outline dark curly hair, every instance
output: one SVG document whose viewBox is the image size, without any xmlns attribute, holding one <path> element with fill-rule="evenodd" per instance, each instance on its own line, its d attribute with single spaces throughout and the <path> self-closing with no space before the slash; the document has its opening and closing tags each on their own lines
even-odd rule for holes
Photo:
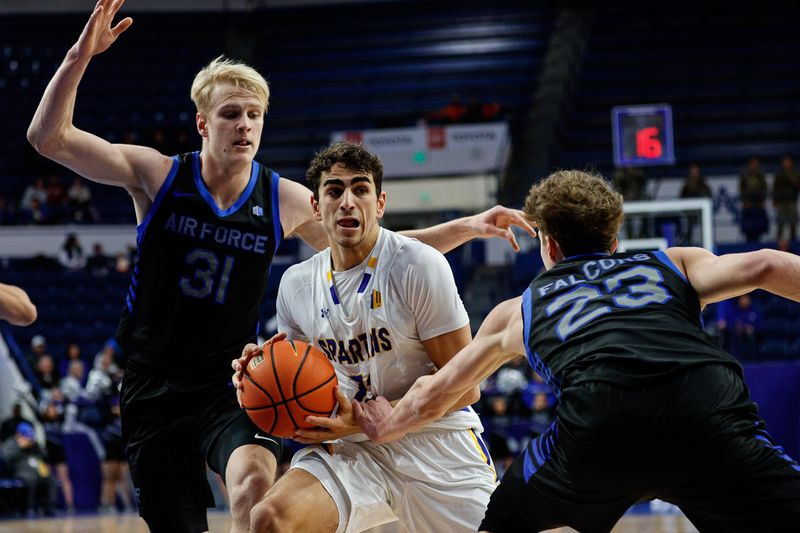
<svg viewBox="0 0 800 533">
<path fill-rule="evenodd" d="M 306 173 L 306 179 L 310 183 L 315 199 L 319 201 L 319 188 L 323 172 L 330 171 L 333 166 L 338 163 L 351 170 L 371 173 L 376 187 L 376 193 L 380 195 L 383 172 L 383 166 L 378 156 L 372 154 L 359 144 L 341 141 L 319 151 L 312 160 Z"/>
</svg>

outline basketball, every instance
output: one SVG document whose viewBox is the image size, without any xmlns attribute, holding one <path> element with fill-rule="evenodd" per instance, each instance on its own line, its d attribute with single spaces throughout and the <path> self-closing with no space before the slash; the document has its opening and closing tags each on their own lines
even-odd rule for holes
<svg viewBox="0 0 800 533">
<path fill-rule="evenodd" d="M 250 418 L 261 430 L 276 436 L 290 438 L 299 427 L 305 429 L 315 427 L 304 420 L 308 416 L 330 416 L 336 404 L 334 389 L 338 382 L 333 366 L 321 351 L 305 342 L 284 340 L 265 346 L 262 352 L 251 359 L 246 368 L 243 379 L 242 405 Z"/>
</svg>

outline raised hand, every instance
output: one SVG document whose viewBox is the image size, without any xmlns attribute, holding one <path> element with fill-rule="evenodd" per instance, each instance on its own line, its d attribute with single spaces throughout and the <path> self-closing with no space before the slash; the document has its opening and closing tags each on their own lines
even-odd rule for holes
<svg viewBox="0 0 800 533">
<path fill-rule="evenodd" d="M 112 21 L 125 0 L 99 0 L 97 4 L 73 49 L 80 57 L 87 59 L 106 50 L 118 37 L 122 33 L 130 27 L 133 22 L 131 17 L 125 18 L 112 27 Z"/>
<path fill-rule="evenodd" d="M 527 220 L 524 213 L 519 210 L 507 208 L 503 206 L 498 205 L 488 210 L 473 216 L 471 222 L 471 228 L 475 235 L 482 238 L 498 237 L 509 241 L 512 247 L 515 251 L 519 251 L 519 246 L 513 233 L 510 228 L 512 225 L 517 226 L 523 229 L 533 237 L 537 236 L 536 232 Z"/>
<path fill-rule="evenodd" d="M 236 390 L 237 399 L 241 408 L 242 407 L 241 396 L 243 389 L 243 382 L 244 370 L 251 359 L 255 356 L 263 351 L 263 348 L 271 344 L 285 339 L 288 335 L 283 332 L 279 332 L 261 346 L 251 343 L 247 344 L 243 349 L 242 354 L 239 358 L 231 361 L 231 366 L 234 371 L 232 378 L 232 382 Z"/>
</svg>

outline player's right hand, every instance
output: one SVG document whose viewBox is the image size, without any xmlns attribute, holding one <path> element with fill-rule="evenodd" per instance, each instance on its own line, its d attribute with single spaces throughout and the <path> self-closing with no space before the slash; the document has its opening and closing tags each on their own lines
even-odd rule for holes
<svg viewBox="0 0 800 533">
<path fill-rule="evenodd" d="M 279 332 L 261 346 L 251 343 L 247 344 L 243 349 L 242 354 L 239 358 L 231 361 L 231 366 L 234 371 L 232 378 L 232 382 L 236 390 L 237 400 L 241 408 L 242 407 L 241 396 L 243 389 L 243 382 L 244 370 L 251 359 L 262 351 L 264 347 L 279 341 L 284 340 L 288 335 L 284 332 Z"/>
<path fill-rule="evenodd" d="M 133 22 L 131 17 L 125 18 L 112 27 L 112 21 L 125 0 L 99 0 L 96 5 L 74 48 L 80 58 L 87 58 L 105 51 L 118 37 L 122 33 L 130 27 Z"/>
</svg>

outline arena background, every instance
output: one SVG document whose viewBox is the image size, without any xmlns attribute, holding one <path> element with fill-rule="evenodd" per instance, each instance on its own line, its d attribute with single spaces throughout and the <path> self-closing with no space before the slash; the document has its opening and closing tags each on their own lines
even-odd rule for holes
<svg viewBox="0 0 800 533">
<path fill-rule="evenodd" d="M 651 203 L 680 198 L 690 164 L 696 163 L 709 184 L 715 252 L 733 252 L 773 246 L 798 252 L 797 242 L 778 235 L 771 188 L 785 155 L 800 155 L 800 43 L 795 34 L 800 7 L 790 2 L 704 2 L 690 8 L 667 4 L 498 1 L 467 0 L 451 6 L 441 2 L 233 1 L 128 0 L 121 14 L 134 16 L 134 25 L 111 49 L 93 60 L 79 89 L 75 124 L 112 141 L 151 145 L 168 154 L 198 149 L 189 87 L 196 70 L 221 53 L 250 62 L 270 80 L 272 95 L 258 159 L 289 178 L 301 181 L 310 156 L 334 137 L 367 140 L 387 161 L 388 228 L 419 227 L 471 213 L 499 202 L 518 207 L 530 183 L 557 168 L 592 168 L 624 188 L 627 200 Z M 82 29 L 94 2 L 3 0 L 0 7 L 0 281 L 25 288 L 39 308 L 39 321 L 27 328 L 2 327 L 0 346 L 0 420 L 8 418 L 18 401 L 29 418 L 37 418 L 41 393 L 31 341 L 41 335 L 60 372 L 70 343 L 78 344 L 87 374 L 114 333 L 135 255 L 135 228 L 131 203 L 124 191 L 90 183 L 91 201 L 69 201 L 74 174 L 37 156 L 25 139 L 26 128 L 47 82 Z M 773 435 L 794 458 L 800 456 L 800 306 L 757 292 L 747 310 L 726 304 L 705 310 L 706 328 L 744 362 L 747 380 Z M 521 237 L 522 252 L 514 255 L 502 241 L 472 242 L 447 255 L 475 329 L 493 304 L 521 292 L 541 267 L 536 241 Z M 535 409 L 535 397 L 546 393 L 525 368 L 511 368 L 486 384 L 480 409 L 498 450 L 498 461 L 519 449 L 553 409 L 552 399 Z M 613 164 L 612 107 L 668 103 L 672 113 L 674 162 L 621 169 Z M 101 474 L 98 448 L 89 431 L 70 426 L 64 436 L 77 511 L 90 513 L 98 509 Z M 639 217 L 620 237 L 653 239 L 659 244 L 700 244 L 701 219 L 688 210 Z M 282 271 L 310 251 L 291 239 L 279 251 L 261 310 L 265 334 L 273 326 L 275 296 Z M 758 157 L 766 180 L 762 215 L 743 208 L 739 179 L 752 156 Z M 68 232 L 79 237 L 88 265 L 63 266 L 58 257 Z M 13 517 L 13 479 L 0 486 L 0 512 Z M 44 179 L 45 205 L 32 206 L 25 193 L 38 177 Z M 719 325 L 742 320 L 740 335 Z"/>
</svg>

